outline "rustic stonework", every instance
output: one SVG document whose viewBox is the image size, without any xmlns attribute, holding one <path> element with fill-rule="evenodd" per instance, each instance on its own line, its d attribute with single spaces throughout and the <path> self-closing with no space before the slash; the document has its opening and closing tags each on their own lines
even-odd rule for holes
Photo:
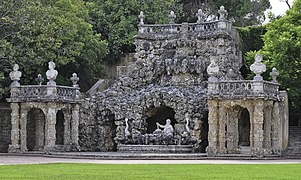
<svg viewBox="0 0 301 180">
<path fill-rule="evenodd" d="M 77 86 L 78 77 L 74 73 L 71 78 L 73 85 L 72 87 L 61 86 L 57 86 L 55 80 L 58 73 L 55 69 L 55 64 L 52 62 L 49 63 L 49 69 L 46 74 L 49 81 L 46 85 L 42 85 L 41 82 L 42 76 L 39 77 L 39 85 L 20 85 L 17 81 L 21 77 L 15 78 L 14 74 L 18 72 L 16 67 L 10 78 L 14 81 L 11 87 L 11 97 L 7 100 L 10 102 L 11 114 L 11 143 L 8 149 L 10 153 L 18 152 L 37 151 L 45 152 L 54 151 L 72 151 L 79 150 L 78 138 L 79 114 L 79 89 Z"/>
<path fill-rule="evenodd" d="M 11 110 L 8 103 L 0 103 L 0 111 L 1 115 L 0 118 L 0 152 L 3 153 L 7 152 L 10 142 L 11 126 L 11 118 L 10 113 L 11 115 Z"/>
<path fill-rule="evenodd" d="M 94 118 L 87 112 L 90 108 L 82 108 L 83 119 L 89 119 L 80 123 L 80 127 L 87 130 L 81 131 L 80 136 L 89 139 L 95 142 L 80 141 L 82 146 L 87 150 L 96 148 L 91 144 L 98 144 L 96 149 L 107 150 L 107 146 L 98 146 L 106 140 L 99 135 L 106 130 L 105 134 L 110 134 L 110 132 L 117 132 L 110 138 L 115 144 L 137 144 L 144 145 L 160 143 L 152 138 L 151 125 L 154 118 L 161 124 L 165 124 L 165 119 L 156 114 L 164 109 L 169 112 L 172 119 L 172 124 L 175 128 L 174 143 L 179 145 L 183 144 L 193 144 L 195 151 L 204 151 L 208 143 L 207 136 L 208 131 L 207 84 L 206 82 L 208 78 L 207 69 L 211 59 L 214 59 L 219 68 L 216 78 L 222 79 L 226 77 L 235 77 L 235 79 L 242 79 L 239 70 L 242 65 L 235 32 L 232 28 L 230 23 L 226 20 L 213 22 L 173 24 L 172 26 L 159 25 L 146 25 L 142 19 L 146 17 L 142 13 L 139 26 L 139 31 L 135 43 L 136 47 L 135 62 L 127 66 L 121 77 L 108 89 L 92 96 L 92 100 L 86 103 L 93 101 L 92 109 L 96 106 L 93 112 L 98 118 Z M 125 136 L 125 119 L 128 118 L 128 130 L 130 135 Z M 113 126 L 108 122 L 114 121 Z M 228 69 L 233 69 L 229 74 Z M 95 130 L 102 132 L 97 134 Z M 110 149 L 115 149 L 112 145 Z"/>
<path fill-rule="evenodd" d="M 176 14 L 172 11 L 169 16 L 169 24 L 151 25 L 144 23 L 145 15 L 141 11 L 139 18 L 138 33 L 135 40 L 136 50 L 134 62 L 118 67 L 118 78 L 108 89 L 104 88 L 111 84 L 106 81 L 100 81 L 88 91 L 85 97 L 81 97 L 77 84 L 78 78 L 76 74 L 71 76 L 72 87 L 56 86 L 55 79 L 57 75 L 53 62 L 49 64 L 48 85 L 28 86 L 19 85 L 20 74 L 17 67 L 14 71 L 15 76 L 11 75 L 13 82 L 11 92 L 11 136 L 10 152 L 25 152 L 29 150 L 56 151 L 73 151 L 77 150 L 88 151 L 116 151 L 189 152 L 207 152 L 208 156 L 216 156 L 228 154 L 243 154 L 255 156 L 280 155 L 287 148 L 288 138 L 288 105 L 286 92 L 280 92 L 278 83 L 276 79 L 278 75 L 275 68 L 271 74 L 273 82 L 264 81 L 260 74 L 266 70 L 265 65 L 261 62 L 262 56 L 258 55 L 252 69 L 257 76 L 252 80 L 244 80 L 239 71 L 243 64 L 238 44 L 238 34 L 227 19 L 227 11 L 221 6 L 219 20 L 206 22 L 200 10 L 197 14 L 198 22 L 192 23 L 174 24 Z M 171 130 L 167 137 L 165 130 L 159 130 L 167 124 Z M 63 118 L 64 124 L 60 124 Z"/>
</svg>

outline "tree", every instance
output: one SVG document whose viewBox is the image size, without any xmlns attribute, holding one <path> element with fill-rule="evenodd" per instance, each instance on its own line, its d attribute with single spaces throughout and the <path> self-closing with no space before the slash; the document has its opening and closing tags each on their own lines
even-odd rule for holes
<svg viewBox="0 0 301 180">
<path fill-rule="evenodd" d="M 240 28 L 237 28 L 238 31 L 240 35 L 241 41 L 240 45 L 240 49 L 242 52 L 245 58 L 244 57 L 244 62 L 245 66 L 241 69 L 241 73 L 244 78 L 251 79 L 253 78 L 253 74 L 251 72 L 249 68 L 252 63 L 254 63 L 254 59 L 256 52 L 263 48 L 264 42 L 262 38 L 264 34 L 265 34 L 267 30 L 265 25 L 261 26 L 252 26 Z"/>
<path fill-rule="evenodd" d="M 91 24 L 93 24 L 94 30 L 98 33 L 102 34 L 102 38 L 108 42 L 108 47 L 109 51 L 108 55 L 106 59 L 110 62 L 114 62 L 118 61 L 120 56 L 124 53 L 134 52 L 135 48 L 133 44 L 134 37 L 137 33 L 138 17 L 140 11 L 143 11 L 146 17 L 145 22 L 148 23 L 160 23 L 167 22 L 167 18 L 170 11 L 174 10 L 178 16 L 178 9 L 176 8 L 174 0 L 153 0 L 149 1 L 133 0 L 122 1 L 118 0 L 88 0 L 87 2 L 90 12 Z"/>
<path fill-rule="evenodd" d="M 247 26 L 261 24 L 265 18 L 264 11 L 270 8 L 270 4 L 269 0 L 180 0 L 180 4 L 182 2 L 184 14 L 182 19 L 195 22 L 195 14 L 200 7 L 207 15 L 207 16 L 212 15 L 216 15 L 219 8 L 223 5 L 228 11 L 230 19 L 234 20 L 234 26 Z"/>
<path fill-rule="evenodd" d="M 100 34 L 93 33 L 92 25 L 87 22 L 88 18 L 88 10 L 82 0 L 28 0 L 26 1 L 8 1 L 12 4 L 7 3 L 0 7 L 2 12 L 7 12 L 2 14 L 1 18 L 5 31 L 0 32 L 1 42 L 1 47 L 5 47 L 0 50 L 1 59 L 6 59 L 9 64 L 17 63 L 21 66 L 23 74 L 23 83 L 34 83 L 34 77 L 39 73 L 44 74 L 47 68 L 47 62 L 52 61 L 56 63 L 61 75 L 57 81 L 62 84 L 66 84 L 73 71 L 79 74 L 81 78 L 80 84 L 84 87 L 90 87 L 94 76 L 99 76 L 99 71 L 101 67 L 101 59 L 106 55 L 106 42 L 102 40 Z M 3 65 L 4 61 L 0 63 Z"/>
<path fill-rule="evenodd" d="M 301 116 L 300 112 L 301 106 L 301 15 L 300 11 L 301 7 L 301 0 L 295 0 L 295 1 L 291 9 L 286 12 L 286 15 L 278 19 L 275 19 L 267 25 L 267 31 L 263 38 L 264 42 L 264 46 L 260 52 L 264 55 L 265 61 L 269 68 L 275 67 L 279 70 L 280 75 L 278 79 L 284 89 L 289 93 L 290 107 L 291 112 L 298 112 L 297 117 Z M 251 58 L 254 53 L 250 52 L 249 57 Z"/>
</svg>

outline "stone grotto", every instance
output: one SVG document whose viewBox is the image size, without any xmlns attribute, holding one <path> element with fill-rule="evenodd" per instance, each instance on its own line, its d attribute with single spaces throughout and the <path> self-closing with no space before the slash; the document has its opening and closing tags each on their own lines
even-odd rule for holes
<svg viewBox="0 0 301 180">
<path fill-rule="evenodd" d="M 286 91 L 279 91 L 277 80 L 279 74 L 275 68 L 271 73 L 272 81 L 265 81 L 261 75 L 267 69 L 261 61 L 263 56 L 257 53 L 254 64 L 250 68 L 255 75 L 253 80 L 244 80 L 239 71 L 243 65 L 242 54 L 239 48 L 239 36 L 231 22 L 227 20 L 227 10 L 222 6 L 218 12 L 218 19 L 206 21 L 201 9 L 197 12 L 197 23 L 174 24 L 176 16 L 173 11 L 168 15 L 169 23 L 152 25 L 144 23 L 145 15 L 141 11 L 139 18 L 138 33 L 134 43 L 136 47 L 135 61 L 125 66 L 119 67 L 118 79 L 106 88 L 102 88 L 102 83 L 93 86 L 88 93 L 80 93 L 77 83 L 79 79 L 75 73 L 71 76 L 72 86 L 60 86 L 55 84 L 57 73 L 54 62 L 49 62 L 49 70 L 45 73 L 48 80 L 47 85 L 42 85 L 43 79 L 40 74 L 37 79 L 38 85 L 20 85 L 19 81 L 22 75 L 17 64 L 10 75 L 13 82 L 11 86 L 11 96 L 8 100 L 11 107 L 11 139 L 8 149 L 10 153 L 20 153 L 32 151 L 48 152 L 53 151 L 118 151 L 128 153 L 134 152 L 179 153 L 205 153 L 209 156 L 221 156 L 229 154 L 243 154 L 255 156 L 267 156 L 272 155 L 281 156 L 288 146 L 288 103 Z"/>
</svg>

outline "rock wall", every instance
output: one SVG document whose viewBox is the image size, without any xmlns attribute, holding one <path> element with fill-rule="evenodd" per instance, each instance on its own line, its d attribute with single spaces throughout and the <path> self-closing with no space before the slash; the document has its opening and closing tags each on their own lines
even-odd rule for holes
<svg viewBox="0 0 301 180">
<path fill-rule="evenodd" d="M 88 99 L 82 104 L 80 116 L 80 145 L 82 150 L 87 151 L 103 151 L 114 150 L 117 144 L 143 144 L 147 143 L 145 139 L 148 135 L 149 131 L 149 119 L 160 116 L 157 114 L 152 114 L 156 109 L 165 108 L 170 108 L 174 112 L 173 123 L 177 143 L 187 143 L 183 138 L 183 134 L 188 133 L 195 143 L 197 149 L 203 152 L 208 143 L 208 130 L 207 85 L 208 75 L 206 70 L 212 58 L 220 66 L 220 72 L 217 77 L 221 79 L 231 76 L 232 79 L 242 79 L 239 70 L 242 65 L 240 58 L 240 52 L 234 36 L 225 32 L 218 32 L 203 36 L 196 34 L 183 31 L 182 33 L 176 34 L 163 34 L 160 38 L 149 35 L 143 35 L 139 34 L 135 42 L 136 48 L 135 61 L 129 64 L 126 69 L 110 88 L 102 92 L 98 92 Z M 126 124 L 124 119 L 128 119 L 128 131 L 130 135 L 126 137 L 125 132 Z M 166 123 L 157 118 L 157 122 Z M 228 69 L 233 69 L 230 75 Z"/>
<path fill-rule="evenodd" d="M 86 98 L 84 102 L 81 105 L 80 111 L 79 134 L 79 143 L 81 151 L 111 151 L 116 150 L 116 146 L 114 143 L 114 138 L 116 129 L 112 115 L 109 114 L 109 111 L 103 110 L 99 110 L 98 106 L 96 101 L 92 99 Z"/>
<path fill-rule="evenodd" d="M 11 112 L 10 105 L 7 103 L 0 103 L 0 112 L 1 116 L 0 117 L 0 152 L 7 152 L 8 150 L 9 145 L 11 140 L 10 141 L 11 127 Z"/>
</svg>

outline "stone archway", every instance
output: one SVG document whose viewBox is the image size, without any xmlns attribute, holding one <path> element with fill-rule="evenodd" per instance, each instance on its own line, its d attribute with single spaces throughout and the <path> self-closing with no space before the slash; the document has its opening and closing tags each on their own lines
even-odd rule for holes
<svg viewBox="0 0 301 180">
<path fill-rule="evenodd" d="M 41 109 L 37 108 L 33 108 L 29 110 L 27 115 L 27 119 L 26 134 L 27 132 L 26 141 L 28 151 L 43 151 L 45 144 L 45 115 Z"/>
<path fill-rule="evenodd" d="M 147 123 L 147 133 L 153 133 L 157 128 L 156 122 L 157 124 L 157 122 L 163 125 L 167 124 L 166 123 L 166 120 L 169 119 L 171 120 L 171 124 L 173 127 L 176 123 L 175 116 L 175 112 L 172 108 L 165 106 L 161 106 L 159 107 L 150 109 L 147 114 L 148 117 L 146 121 Z"/>
<path fill-rule="evenodd" d="M 59 110 L 56 115 L 56 123 L 55 127 L 56 131 L 56 138 L 55 145 L 64 145 L 64 137 L 65 121 L 64 114 L 62 110 Z"/>
<path fill-rule="evenodd" d="M 239 134 L 238 143 L 239 146 L 250 146 L 250 114 L 247 108 L 242 108 L 240 111 L 238 122 L 238 130 Z"/>
</svg>

